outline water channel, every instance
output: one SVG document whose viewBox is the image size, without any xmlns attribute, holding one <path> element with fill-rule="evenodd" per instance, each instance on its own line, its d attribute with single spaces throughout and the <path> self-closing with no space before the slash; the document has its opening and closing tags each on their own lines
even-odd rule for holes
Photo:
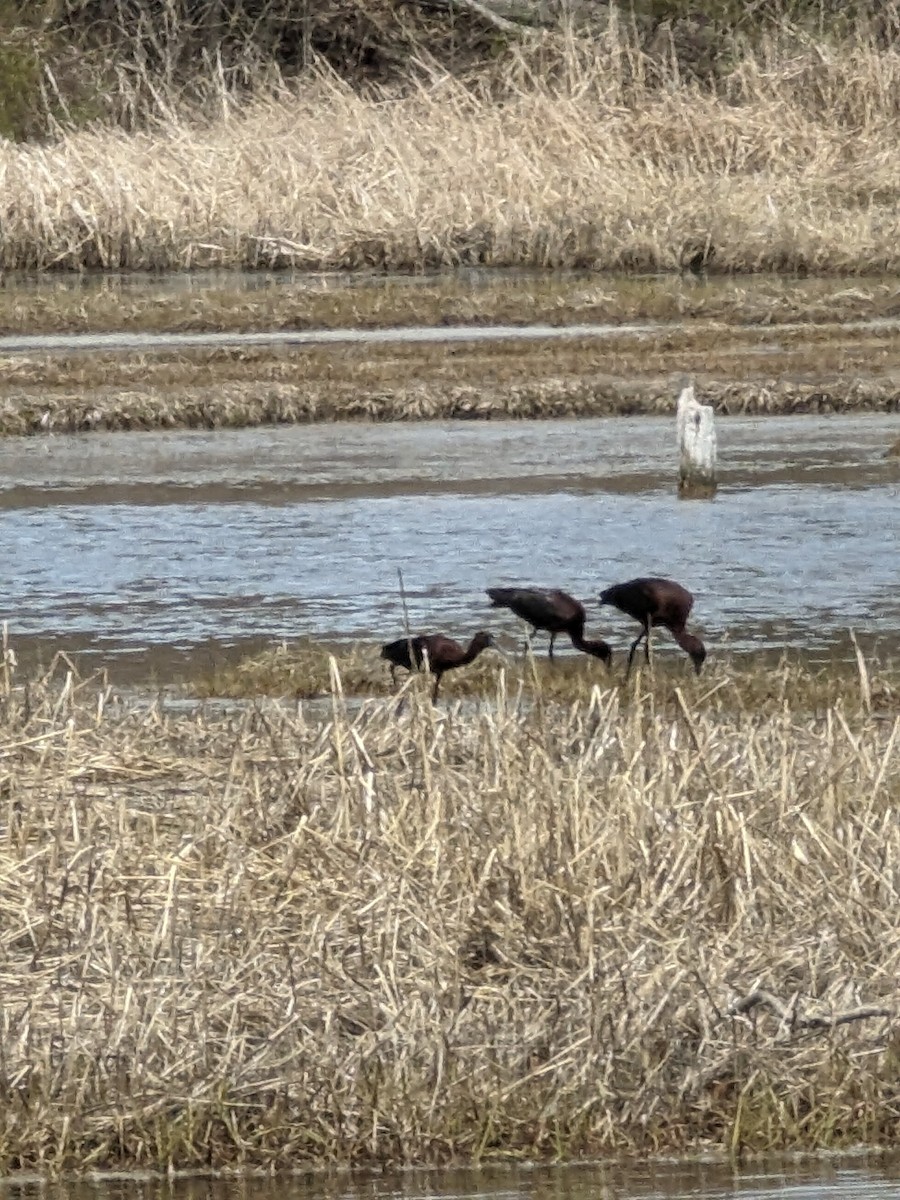
<svg viewBox="0 0 900 1200">
<path fill-rule="evenodd" d="M 7 569 L 2 611 L 14 643 L 27 651 L 80 650 L 92 660 L 113 661 L 135 675 L 202 652 L 230 656 L 267 642 L 309 636 L 336 641 L 393 637 L 403 629 L 397 570 L 402 571 L 413 626 L 463 635 L 483 625 L 515 632 L 515 619 L 490 611 L 482 591 L 492 583 L 527 582 L 564 587 L 589 601 L 590 624 L 623 645 L 631 623 L 590 603 L 602 585 L 642 573 L 674 576 L 696 592 L 695 623 L 713 649 L 803 648 L 824 656 L 850 654 L 849 628 L 880 652 L 900 644 L 898 575 L 900 468 L 884 452 L 899 430 L 896 416 L 853 417 L 727 418 L 719 426 L 722 485 L 714 502 L 679 502 L 674 491 L 673 422 L 668 418 L 284 427 L 237 431 L 57 435 L 0 441 L 0 552 Z"/>
</svg>

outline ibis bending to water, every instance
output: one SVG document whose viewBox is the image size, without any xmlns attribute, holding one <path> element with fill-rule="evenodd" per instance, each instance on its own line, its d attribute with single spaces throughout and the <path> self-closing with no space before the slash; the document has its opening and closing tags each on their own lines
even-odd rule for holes
<svg viewBox="0 0 900 1200">
<path fill-rule="evenodd" d="M 420 668 L 427 655 L 429 671 L 436 677 L 431 700 L 436 701 L 442 676 L 445 672 L 471 663 L 481 652 L 495 644 L 492 634 L 481 631 L 474 635 L 466 648 L 452 638 L 440 634 L 422 635 L 401 638 L 382 647 L 380 657 L 391 663 L 391 677 L 395 680 L 397 667 L 402 667 L 409 671 Z"/>
<path fill-rule="evenodd" d="M 634 655 L 643 639 L 645 646 L 645 658 L 650 663 L 650 631 L 655 625 L 669 629 L 677 643 L 691 657 L 696 673 L 700 673 L 707 652 L 701 640 L 686 630 L 686 623 L 693 605 L 693 596 L 686 588 L 669 579 L 651 577 L 636 579 L 609 587 L 600 594 L 600 605 L 609 604 L 642 624 L 642 630 L 630 647 L 626 677 L 626 681 L 629 676 Z"/>
<path fill-rule="evenodd" d="M 556 635 L 560 633 L 568 634 L 573 646 L 577 649 L 602 660 L 609 666 L 612 656 L 611 647 L 603 640 L 589 640 L 584 637 L 586 614 L 584 606 L 572 596 L 561 590 L 517 587 L 494 587 L 486 590 L 493 607 L 507 608 L 530 625 L 532 635 L 539 629 L 550 633 L 549 658 L 553 660 L 553 648 Z"/>
</svg>

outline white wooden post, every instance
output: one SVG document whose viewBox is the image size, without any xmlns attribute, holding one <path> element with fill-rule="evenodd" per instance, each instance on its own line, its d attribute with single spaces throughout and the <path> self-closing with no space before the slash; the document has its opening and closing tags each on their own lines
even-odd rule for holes
<svg viewBox="0 0 900 1200">
<path fill-rule="evenodd" d="M 677 431 L 680 455 L 678 492 L 681 498 L 710 498 L 715 494 L 717 486 L 716 467 L 716 456 L 717 446 L 713 408 L 699 403 L 695 397 L 693 384 L 689 384 L 682 389 L 677 402 Z"/>
</svg>

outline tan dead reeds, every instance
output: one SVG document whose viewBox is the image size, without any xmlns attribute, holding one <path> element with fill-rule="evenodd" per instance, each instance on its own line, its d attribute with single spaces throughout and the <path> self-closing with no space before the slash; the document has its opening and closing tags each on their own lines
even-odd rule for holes
<svg viewBox="0 0 900 1200">
<path fill-rule="evenodd" d="M 900 263 L 900 225 L 896 165 L 900 53 L 859 38 L 840 44 L 783 39 L 750 51 L 735 37 L 731 72 L 720 79 L 717 96 L 682 81 L 676 61 L 651 70 L 620 21 L 594 42 L 568 42 L 567 62 L 544 75 L 540 55 L 512 54 L 503 86 L 469 87 L 441 75 L 401 93 L 358 94 L 330 77 L 246 105 L 222 104 L 223 118 L 210 122 L 170 112 L 154 132 L 130 133 L 104 127 L 64 135 L 51 145 L 0 145 L 0 267 L 185 269 L 209 265 L 410 270 L 467 263 L 633 270 L 675 269 L 713 246 L 713 264 L 724 270 L 893 271 Z"/>
<path fill-rule="evenodd" d="M 619 337 L 601 342 L 574 339 L 561 344 L 497 341 L 468 345 L 366 347 L 362 353 L 324 347 L 285 353 L 279 348 L 161 352 L 150 354 L 37 354 L 0 360 L 0 435 L 167 428 L 211 428 L 330 421 L 490 420 L 673 413 L 683 371 L 692 373 L 703 396 L 722 415 L 897 411 L 900 402 L 894 376 L 900 362 L 897 335 L 874 330 L 819 338 L 812 326 L 795 344 L 781 334 L 777 351 L 759 353 L 765 343 L 747 330 L 709 327 L 679 331 L 656 339 Z"/>
<path fill-rule="evenodd" d="M 816 716 L 783 705 L 761 715 L 724 672 L 659 698 L 640 681 L 627 693 L 602 684 L 571 705 L 520 699 L 508 680 L 481 704 L 431 706 L 414 680 L 404 698 L 347 705 L 335 666 L 324 710 L 262 704 L 230 712 L 121 702 L 103 680 L 78 680 L 63 662 L 24 689 L 7 673 L 0 702 L 0 948 L 3 1128 L 0 1162 L 7 1168 L 402 1162 L 717 1146 L 736 1149 L 874 1144 L 894 1137 L 898 1046 L 900 719 L 871 705 L 876 682 L 862 663 L 854 706 L 838 701 Z"/>
</svg>

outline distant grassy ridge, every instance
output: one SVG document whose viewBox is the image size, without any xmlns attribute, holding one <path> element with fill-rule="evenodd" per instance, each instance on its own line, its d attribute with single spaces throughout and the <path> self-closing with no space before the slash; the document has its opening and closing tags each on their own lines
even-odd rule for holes
<svg viewBox="0 0 900 1200">
<path fill-rule="evenodd" d="M 900 53 L 868 23 L 839 23 L 829 32 L 809 33 L 787 20 L 749 37 L 740 23 L 712 22 L 717 65 L 705 77 L 686 69 L 670 25 L 652 51 L 627 19 L 612 16 L 597 30 L 532 33 L 503 46 L 488 72 L 454 75 L 437 63 L 400 83 L 376 81 L 363 89 L 314 68 L 292 83 L 268 79 L 239 91 L 221 79 L 219 92 L 191 105 L 173 84 L 144 92 L 128 129 L 107 119 L 73 132 L 64 121 L 49 142 L 0 145 L 0 269 L 187 269 L 206 266 L 413 271 L 465 263 L 628 271 L 677 270 L 687 265 L 727 271 L 874 272 L 900 267 L 900 184 L 897 177 Z"/>
<path fill-rule="evenodd" d="M 476 703 L 428 702 L 424 681 L 413 681 L 403 697 L 345 704 L 344 662 L 328 664 L 324 710 L 262 704 L 227 713 L 123 705 L 104 678 L 80 679 L 62 659 L 26 689 L 7 659 L 0 681 L 3 816 L 0 822 L 0 968 L 12 1001 L 4 1041 L 2 1169 L 59 1170 L 436 1163 L 718 1149 L 724 1152 L 891 1144 L 897 1125 L 898 920 L 895 865 L 900 857 L 897 670 L 871 663 L 831 681 L 771 667 L 746 674 L 719 661 L 700 679 L 677 669 L 615 687 L 601 669 L 567 695 L 496 675 Z"/>
<path fill-rule="evenodd" d="M 164 348 L 142 351 L 31 351 L 0 355 L 0 436 L 98 429 L 222 428 L 338 420 L 356 421 L 479 420 L 672 413 L 685 373 L 693 376 L 703 397 L 722 415 L 900 411 L 900 289 L 889 276 L 851 282 L 744 277 L 714 280 L 546 275 L 507 279 L 500 273 L 472 286 L 464 276 L 341 287 L 317 287 L 314 281 L 252 289 L 222 284 L 179 290 L 168 283 L 129 286 L 120 276 L 73 288 L 0 289 L 0 330 L 12 333 L 88 333 L 92 330 L 186 332 L 434 326 L 495 323 L 602 324 L 604 337 L 337 345 Z"/>
<path fill-rule="evenodd" d="M 348 422 L 537 420 L 673 414 L 678 392 L 665 383 L 639 385 L 555 379 L 524 383 L 510 389 L 484 388 L 471 384 L 425 388 L 411 384 L 390 393 L 290 383 L 235 383 L 216 389 L 209 382 L 186 388 L 174 387 L 163 392 L 142 386 L 120 394 L 17 397 L 0 401 L 0 436 L 17 436 L 166 429 L 230 429 L 329 422 Z M 813 388 L 794 384 L 721 384 L 703 388 L 704 401 L 711 401 L 719 415 L 770 416 L 809 414 L 894 413 L 900 411 L 900 393 L 895 386 L 834 380 Z"/>
<path fill-rule="evenodd" d="M 0 291 L 0 336 L 107 332 L 183 333 L 385 328 L 418 326 L 599 324 L 614 327 L 663 324 L 659 336 L 703 345 L 713 352 L 722 338 L 787 346 L 809 342 L 824 346 L 837 340 L 882 341 L 873 366 L 882 364 L 895 321 L 900 326 L 900 277 L 842 278 L 783 276 L 607 275 L 598 278 L 587 272 L 464 272 L 384 277 L 373 271 L 357 276 L 290 274 L 271 281 L 270 277 L 222 272 L 190 279 L 123 274 L 44 278 L 36 288 L 13 276 Z M 840 327 L 850 323 L 871 323 L 868 328 L 847 330 Z M 617 331 L 616 345 L 627 339 L 627 328 Z"/>
</svg>

